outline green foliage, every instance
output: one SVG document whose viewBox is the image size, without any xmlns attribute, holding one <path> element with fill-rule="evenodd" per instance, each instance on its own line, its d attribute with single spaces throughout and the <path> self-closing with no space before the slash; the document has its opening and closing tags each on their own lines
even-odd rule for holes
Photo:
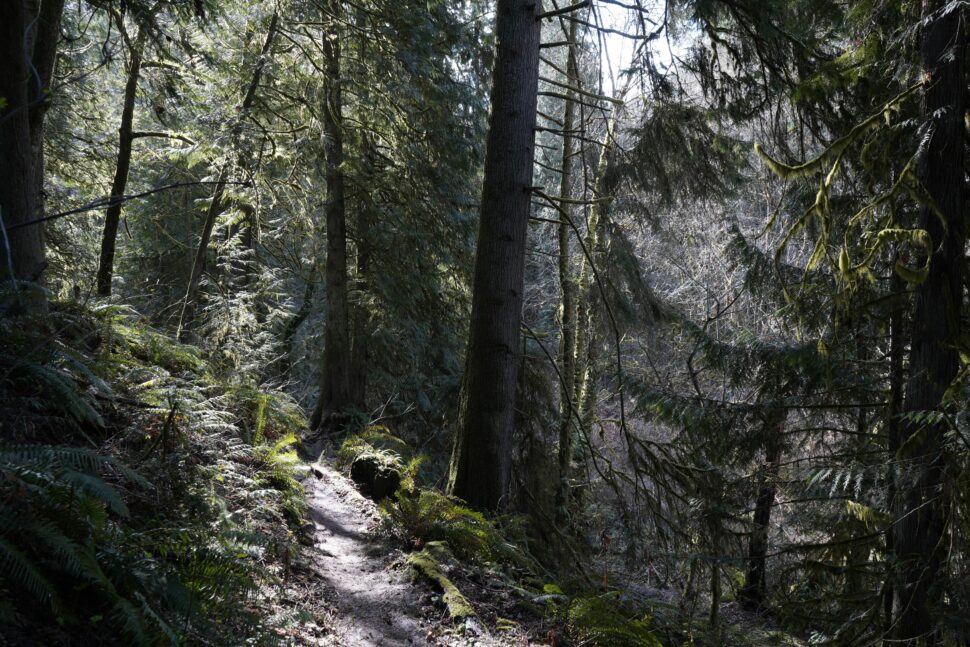
<svg viewBox="0 0 970 647">
<path fill-rule="evenodd" d="M 295 447 L 299 441 L 295 434 L 291 432 L 279 438 L 273 445 L 261 445 L 255 448 L 254 455 L 262 463 L 260 481 L 282 494 L 281 507 L 288 521 L 293 527 L 297 527 L 305 517 L 307 509 L 302 486 L 296 481 L 294 468 L 300 461 Z"/>
<path fill-rule="evenodd" d="M 500 532 L 480 513 L 463 506 L 459 500 L 432 490 L 422 489 L 416 495 L 400 492 L 393 503 L 387 503 L 382 507 L 393 525 L 406 541 L 416 539 L 425 543 L 431 541 L 446 541 L 460 558 L 484 562 L 492 560 L 496 554 L 496 547 L 505 541 Z"/>
<path fill-rule="evenodd" d="M 349 437 L 342 443 L 337 455 L 338 464 L 348 468 L 358 457 L 368 453 L 378 454 L 389 463 L 393 463 L 398 467 L 403 467 L 403 461 L 413 453 L 407 443 L 391 434 L 386 426 L 370 426 L 359 434 Z"/>
<path fill-rule="evenodd" d="M 422 465 L 427 459 L 423 456 L 415 456 L 407 443 L 391 434 L 386 426 L 370 426 L 359 434 L 347 438 L 342 444 L 337 454 L 337 463 L 348 470 L 356 462 L 360 460 L 372 462 L 378 471 L 393 472 L 400 477 L 402 491 L 411 492 L 418 487 L 419 473 Z"/>
<path fill-rule="evenodd" d="M 255 447 L 240 444 L 242 422 L 235 424 L 228 409 L 241 402 L 237 392 L 219 384 L 197 350 L 174 342 L 143 325 L 131 310 L 111 306 L 88 310 L 54 302 L 52 316 L 37 326 L 4 318 L 0 325 L 9 327 L 0 347 L 4 379 L 0 380 L 0 402 L 4 408 L 20 407 L 19 414 L 4 421 L 9 437 L 33 441 L 0 444 L 0 624 L 13 633 L 45 630 L 51 642 L 60 642 L 59 631 L 78 637 L 108 631 L 130 645 L 185 644 L 236 645 L 241 636 L 266 636 L 261 619 L 246 609 L 248 595 L 267 577 L 261 571 L 269 538 L 265 530 L 257 531 L 252 519 L 235 518 L 226 511 L 244 497 L 268 510 L 278 510 L 294 526 L 300 525 L 305 511 L 302 489 L 294 479 L 296 431 L 304 425 L 289 397 L 267 389 L 250 410 L 258 412 L 265 443 Z M 88 443 L 109 428 L 114 432 L 101 450 L 37 442 L 73 429 Z M 151 484 L 140 474 L 151 473 Z"/>
<path fill-rule="evenodd" d="M 661 647 L 662 644 L 649 629 L 650 623 L 649 617 L 631 617 L 624 611 L 615 594 L 605 594 L 599 596 L 581 597 L 571 600 L 564 613 L 570 631 L 582 644 L 600 647 Z"/>
<path fill-rule="evenodd" d="M 77 631 L 102 618 L 131 645 L 149 645 L 167 637 L 174 644 L 209 627 L 208 612 L 222 608 L 220 602 L 248 587 L 249 571 L 232 553 L 212 544 L 215 537 L 182 530 L 173 538 L 157 534 L 132 533 L 127 527 L 129 510 L 117 486 L 127 484 L 146 489 L 150 484 L 120 462 L 86 449 L 40 445 L 0 445 L 0 568 L 2 621 L 18 624 L 21 620 L 49 616 L 66 630 Z"/>
<path fill-rule="evenodd" d="M 5 435 L 9 438 L 34 440 L 39 437 L 63 437 L 65 432 L 83 434 L 104 432 L 105 425 L 97 399 L 111 400 L 115 394 L 102 377 L 99 367 L 92 368 L 89 356 L 81 349 L 71 348 L 74 335 L 88 344 L 97 344 L 97 323 L 89 316 L 69 309 L 44 320 L 37 318 L 15 320 L 8 318 L 0 319 L 0 407 Z"/>
<path fill-rule="evenodd" d="M 243 439 L 255 446 L 268 442 L 274 442 L 296 429 L 304 429 L 307 424 L 306 418 L 300 406 L 287 394 L 277 389 L 269 387 L 257 387 L 248 382 L 230 385 L 225 393 L 228 401 L 228 408 L 241 412 L 238 423 L 243 433 Z"/>
</svg>

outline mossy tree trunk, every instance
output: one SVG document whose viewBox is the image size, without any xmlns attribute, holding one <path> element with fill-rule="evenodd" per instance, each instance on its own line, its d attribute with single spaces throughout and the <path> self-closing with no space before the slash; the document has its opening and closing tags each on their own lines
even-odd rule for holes
<svg viewBox="0 0 970 647">
<path fill-rule="evenodd" d="M 562 199 L 561 207 L 565 213 L 558 227 L 559 265 L 559 277 L 562 296 L 561 336 L 560 351 L 561 373 L 565 378 L 561 386 L 560 395 L 559 443 L 558 452 L 559 478 L 555 501 L 557 523 L 563 524 L 568 518 L 569 481 L 573 450 L 573 420 L 576 412 L 573 392 L 569 380 L 575 373 L 576 360 L 577 282 L 573 272 L 570 249 L 571 223 L 566 221 L 566 214 L 571 213 L 573 163 L 575 154 L 573 132 L 576 127 L 576 103 L 573 91 L 568 89 L 564 110 L 560 195 Z M 570 85 L 579 83 L 575 49 L 578 21 L 570 21 L 567 39 L 570 43 L 567 54 L 566 83 Z"/>
<path fill-rule="evenodd" d="M 508 493 L 520 350 L 520 334 L 527 228 L 531 205 L 538 81 L 541 3 L 528 0 L 498 0 L 496 10 L 496 60 L 493 74 L 480 221 L 473 281 L 472 312 L 457 431 L 447 489 L 475 507 L 494 510 L 504 504 Z"/>
<path fill-rule="evenodd" d="M 582 425 L 588 434 L 593 421 L 596 400 L 594 369 L 597 352 L 594 340 L 596 329 L 596 310 L 593 306 L 595 275 L 596 271 L 594 266 L 600 254 L 602 230 L 609 217 L 612 204 L 612 197 L 618 185 L 619 175 L 616 171 L 614 159 L 614 138 L 615 114 L 607 127 L 600 153 L 593 192 L 595 201 L 591 208 L 587 233 L 578 281 L 576 335 L 576 352 L 573 399 Z"/>
<path fill-rule="evenodd" d="M 330 25 L 321 42 L 324 71 L 324 104 L 322 111 L 327 198 L 325 208 L 327 251 L 325 278 L 327 301 L 323 363 L 321 373 L 320 394 L 310 422 L 312 428 L 334 431 L 339 422 L 339 416 L 352 405 L 351 374 L 351 341 L 349 323 L 345 179 L 343 170 L 344 154 L 341 78 L 341 51 L 339 25 L 342 13 L 340 1 L 332 1 L 327 4 L 325 18 Z"/>
<path fill-rule="evenodd" d="M 948 513 L 944 443 L 946 424 L 939 416 L 928 417 L 921 412 L 942 412 L 944 394 L 958 373 L 960 360 L 958 352 L 963 291 L 965 232 L 965 117 L 967 80 L 964 68 L 966 51 L 966 11 L 943 0 L 924 0 L 922 4 L 922 33 L 921 62 L 926 83 L 923 92 L 922 116 L 929 122 L 928 138 L 918 177 L 934 205 L 921 208 L 920 227 L 930 235 L 932 254 L 927 278 L 916 287 L 910 357 L 910 370 L 904 398 L 900 450 L 910 469 L 897 482 L 897 503 L 893 537 L 898 569 L 894 590 L 895 636 L 898 645 L 937 645 L 941 641 L 934 621 L 942 601 Z"/>
<path fill-rule="evenodd" d="M 96 293 L 101 296 L 110 296 L 112 287 L 112 279 L 118 229 L 123 206 L 123 198 L 128 182 L 131 162 L 133 141 L 133 124 L 136 98 L 141 67 L 145 31 L 141 28 L 133 42 L 125 29 L 124 20 L 120 14 L 116 14 L 116 22 L 129 52 L 129 64 L 123 101 L 115 175 L 111 187 L 111 201 L 106 211 L 96 281 Z"/>
<path fill-rule="evenodd" d="M 43 126 L 49 100 L 49 87 L 53 72 L 64 0 L 34 1 L 8 0 L 0 4 L 0 95 L 4 100 L 0 110 L 0 196 L 0 220 L 4 229 L 0 247 L 0 280 L 13 281 L 40 282 L 46 265 L 43 224 L 33 222 L 42 216 L 43 158 Z M 46 309 L 46 299 L 41 290 L 31 290 L 29 294 L 19 296 L 17 302 L 3 305 L 20 311 L 41 312 Z"/>
</svg>

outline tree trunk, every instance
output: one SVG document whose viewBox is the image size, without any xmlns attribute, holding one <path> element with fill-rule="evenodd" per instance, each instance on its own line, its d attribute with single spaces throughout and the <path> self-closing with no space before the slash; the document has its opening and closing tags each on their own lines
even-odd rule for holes
<svg viewBox="0 0 970 647">
<path fill-rule="evenodd" d="M 559 277 L 562 295 L 562 331 L 560 349 L 561 372 L 563 376 L 574 376 L 576 361 L 577 282 L 572 270 L 570 248 L 571 226 L 562 217 L 558 229 L 559 259 Z M 572 422 L 576 405 L 567 377 L 563 382 L 560 394 L 559 444 L 558 451 L 559 479 L 555 501 L 555 513 L 558 524 L 563 525 L 568 519 L 569 482 L 573 448 Z M 564 199 L 560 207 L 567 213 L 571 211 L 573 158 L 575 153 L 572 133 L 575 128 L 575 103 L 573 90 L 568 90 L 564 111 L 560 195 Z M 567 85 L 578 84 L 578 72 L 574 46 L 569 44 L 567 53 L 566 80 Z M 576 40 L 578 21 L 572 20 L 570 24 L 567 40 L 573 44 Z"/>
<path fill-rule="evenodd" d="M 916 287 L 909 371 L 902 413 L 941 411 L 943 395 L 958 372 L 960 320 L 965 237 L 963 212 L 965 193 L 964 126 L 966 79 L 964 69 L 965 46 L 964 11 L 947 7 L 947 0 L 924 0 L 921 57 L 927 85 L 924 89 L 922 115 L 930 122 L 929 141 L 918 177 L 940 212 L 924 206 L 920 213 L 921 227 L 930 234 L 932 254 L 928 276 Z M 911 466 L 898 483 L 897 511 L 893 538 L 898 567 L 894 604 L 897 645 L 938 645 L 939 637 L 934 618 L 942 601 L 947 528 L 943 444 L 945 427 L 942 422 L 928 422 L 920 415 L 902 420 L 902 458 Z"/>
<path fill-rule="evenodd" d="M 205 268 L 209 242 L 217 218 L 225 210 L 224 191 L 229 175 L 229 162 L 223 165 L 216 183 L 214 192 L 207 210 L 199 243 L 194 256 L 186 291 L 183 301 L 176 332 L 176 338 L 180 341 L 185 341 L 185 334 L 193 318 L 198 286 Z"/>
<path fill-rule="evenodd" d="M 111 202 L 106 211 L 96 283 L 97 295 L 102 296 L 110 296 L 111 287 L 117 235 L 123 205 L 122 201 L 128 182 L 133 140 L 133 123 L 135 103 L 142 59 L 143 33 L 142 29 L 132 44 L 124 30 L 123 18 L 118 16 L 117 21 L 129 50 L 130 60 L 123 101 L 123 107 L 119 132 L 119 143 L 116 170 L 111 189 Z"/>
<path fill-rule="evenodd" d="M 904 358 L 906 338 L 904 309 L 906 305 L 904 299 L 906 287 L 903 281 L 897 274 L 893 273 L 890 284 L 890 292 L 895 295 L 890 312 L 889 371 L 889 391 L 888 402 L 885 418 L 885 430 L 890 463 L 887 471 L 888 493 L 887 499 L 891 504 L 896 498 L 896 483 L 898 479 L 898 468 L 892 460 L 896 455 L 902 443 L 900 418 L 903 402 L 904 374 Z M 893 600 L 895 587 L 893 573 L 890 572 L 884 588 L 883 597 L 884 646 L 889 647 L 892 643 Z M 895 560 L 894 526 L 890 524 L 886 530 L 885 538 L 886 552 L 891 565 Z"/>
<path fill-rule="evenodd" d="M 766 560 L 768 545 L 768 530 L 777 488 L 775 482 L 778 475 L 782 446 L 781 437 L 786 417 L 786 411 L 781 409 L 768 412 L 764 425 L 765 462 L 761 471 L 758 495 L 756 499 L 752 530 L 749 541 L 748 564 L 744 584 L 739 594 L 742 604 L 749 609 L 759 609 L 763 604 L 767 593 L 766 580 Z"/>
<path fill-rule="evenodd" d="M 351 406 L 351 344 L 349 326 L 345 197 L 344 159 L 342 111 L 340 34 L 338 30 L 341 3 L 334 1 L 329 3 L 328 10 L 331 27 L 325 35 L 321 47 L 323 53 L 325 73 L 325 104 L 323 108 L 324 149 L 326 169 L 327 200 L 325 205 L 327 245 L 325 280 L 327 296 L 327 309 L 325 327 L 325 344 L 319 398 L 310 421 L 311 427 L 315 429 L 323 427 L 325 431 L 334 431 L 338 428 L 340 414 Z"/>
<path fill-rule="evenodd" d="M 45 172 L 44 143 L 45 123 L 46 115 L 51 103 L 51 85 L 55 67 L 57 50 L 60 39 L 60 28 L 65 0 L 43 0 L 37 10 L 37 20 L 32 49 L 32 60 L 36 77 L 40 82 L 37 100 L 32 100 L 29 114 L 31 143 L 34 166 L 35 188 L 34 211 L 34 219 L 42 219 L 46 213 L 44 184 Z"/>
<path fill-rule="evenodd" d="M 591 209 L 585 246 L 586 253 L 590 255 L 592 261 L 584 256 L 581 262 L 577 300 L 577 314 L 576 355 L 573 401 L 576 405 L 583 428 L 589 430 L 595 407 L 595 393 L 593 387 L 593 366 L 596 353 L 593 341 L 595 330 L 595 312 L 592 306 L 595 273 L 593 266 L 599 253 L 601 230 L 608 218 L 612 202 L 610 198 L 616 190 L 619 178 L 613 163 L 615 114 L 608 126 L 600 153 L 593 193 L 596 200 Z"/>
<path fill-rule="evenodd" d="M 354 289 L 352 345 L 351 358 L 351 404 L 359 411 L 366 411 L 367 376 L 368 368 L 368 353 L 370 330 L 369 315 L 365 296 L 367 288 L 371 249 L 370 237 L 371 220 L 370 205 L 364 203 L 358 207 L 356 232 L 357 240 L 356 278 Z"/>
<path fill-rule="evenodd" d="M 539 39 L 540 27 L 536 18 L 542 3 L 525 0 L 498 0 L 496 16 L 497 44 L 485 162 L 481 214 L 474 272 L 471 323 L 459 414 L 460 420 L 449 473 L 449 491 L 476 507 L 494 510 L 504 503 L 508 492 L 516 395 L 527 226 L 530 211 L 537 100 Z"/>
<path fill-rule="evenodd" d="M 32 100 L 43 101 L 43 96 L 34 96 L 30 89 L 33 85 L 26 56 L 29 25 L 25 4 L 22 0 L 9 0 L 0 4 L 0 95 L 4 100 L 0 113 L 0 220 L 4 239 L 0 248 L 0 278 L 6 281 L 38 282 L 45 267 L 43 229 L 41 224 L 25 225 L 36 217 L 37 182 L 36 167 L 31 143 L 30 108 Z M 47 306 L 41 290 L 30 290 L 28 294 L 21 294 L 18 288 L 10 298 L 17 300 L 4 303 L 4 309 L 12 308 L 31 312 L 42 311 Z"/>
<path fill-rule="evenodd" d="M 186 330 L 193 317 L 198 286 L 205 268 L 208 247 L 216 219 L 225 211 L 227 204 L 224 200 L 225 189 L 230 175 L 230 162 L 225 162 L 220 171 L 206 215 L 200 240 L 194 259 L 181 310 L 177 327 L 176 337 L 181 341 Z M 241 105 L 241 118 L 245 118 L 246 113 L 251 107 L 276 34 L 279 18 L 278 14 L 274 12 L 269 25 L 266 38 L 249 85 Z"/>
</svg>

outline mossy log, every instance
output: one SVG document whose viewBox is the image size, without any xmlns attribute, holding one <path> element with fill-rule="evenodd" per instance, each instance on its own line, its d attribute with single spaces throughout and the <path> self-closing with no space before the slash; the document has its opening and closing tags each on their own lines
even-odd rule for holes
<svg viewBox="0 0 970 647">
<path fill-rule="evenodd" d="M 454 621 L 459 621 L 477 615 L 468 600 L 445 574 L 441 566 L 441 556 L 450 555 L 450 551 L 444 542 L 429 542 L 423 550 L 409 555 L 408 560 L 409 565 L 418 573 L 430 580 L 442 590 L 442 599 L 447 609 L 450 618 Z"/>
</svg>

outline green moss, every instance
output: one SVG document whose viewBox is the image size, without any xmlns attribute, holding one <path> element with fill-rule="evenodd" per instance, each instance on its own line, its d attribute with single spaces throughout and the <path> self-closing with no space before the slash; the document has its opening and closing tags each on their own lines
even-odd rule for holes
<svg viewBox="0 0 970 647">
<path fill-rule="evenodd" d="M 207 366 L 197 347 L 182 344 L 143 325 L 125 321 L 114 321 L 110 327 L 110 337 L 116 349 L 147 364 L 161 367 L 172 373 L 182 373 L 188 371 L 202 375 L 206 372 Z"/>
<path fill-rule="evenodd" d="M 631 618 L 624 614 L 615 595 L 608 595 L 575 598 L 570 604 L 565 615 L 571 633 L 584 644 L 606 647 L 661 647 L 661 643 L 649 629 L 649 622 L 647 618 Z"/>
<path fill-rule="evenodd" d="M 442 599 L 447 609 L 450 618 L 455 621 L 476 616 L 474 609 L 465 597 L 449 578 L 443 572 L 439 558 L 447 558 L 450 554 L 448 546 L 441 542 L 432 542 L 421 551 L 408 556 L 408 563 L 421 575 L 433 582 L 442 592 Z"/>
<path fill-rule="evenodd" d="M 337 464 L 345 469 L 350 469 L 353 478 L 358 479 L 354 476 L 355 468 L 365 467 L 359 472 L 370 474 L 373 482 L 375 475 L 393 476 L 389 479 L 385 478 L 379 480 L 393 482 L 393 487 L 386 492 L 382 490 L 377 498 L 382 499 L 387 496 L 391 496 L 399 489 L 406 492 L 413 492 L 417 487 L 418 473 L 425 460 L 424 456 L 415 456 L 407 443 L 391 434 L 385 426 L 370 426 L 360 434 L 349 437 L 341 446 L 337 455 Z M 372 482 L 367 486 L 374 486 Z"/>
</svg>

